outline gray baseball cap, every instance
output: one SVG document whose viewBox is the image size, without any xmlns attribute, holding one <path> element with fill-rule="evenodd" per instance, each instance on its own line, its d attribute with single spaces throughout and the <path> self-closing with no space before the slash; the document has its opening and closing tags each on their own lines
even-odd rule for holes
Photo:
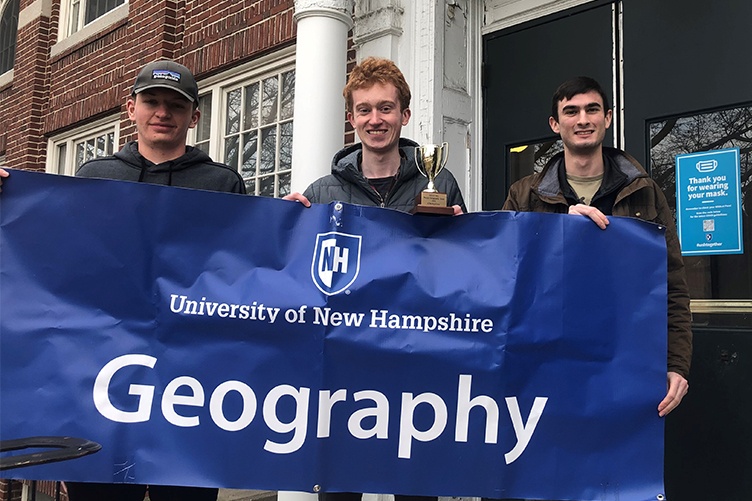
<svg viewBox="0 0 752 501">
<path fill-rule="evenodd" d="M 155 88 L 164 88 L 171 89 L 178 92 L 195 104 L 198 100 L 198 87 L 193 75 L 187 67 L 170 60 L 160 60 L 146 65 L 139 73 L 133 86 L 133 96 L 145 90 Z"/>
</svg>

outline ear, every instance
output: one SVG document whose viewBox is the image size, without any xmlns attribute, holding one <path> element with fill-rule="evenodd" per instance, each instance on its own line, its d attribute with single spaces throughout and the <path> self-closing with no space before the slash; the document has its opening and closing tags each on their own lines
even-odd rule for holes
<svg viewBox="0 0 752 501">
<path fill-rule="evenodd" d="M 612 109 L 610 109 L 606 111 L 605 116 L 605 127 L 607 130 L 610 126 L 612 122 L 613 114 Z"/>
<path fill-rule="evenodd" d="M 130 120 L 135 121 L 135 101 L 136 97 L 132 96 L 127 99 L 126 104 L 126 109 Z"/>
<path fill-rule="evenodd" d="M 347 111 L 349 112 L 346 113 L 346 118 L 353 128 L 354 130 L 356 127 L 356 126 L 352 112 Z"/>
<path fill-rule="evenodd" d="M 406 126 L 408 123 L 411 116 L 411 111 L 409 108 L 405 108 L 407 109 L 402 110 L 402 126 Z"/>
<path fill-rule="evenodd" d="M 550 116 L 549 119 L 549 125 L 553 132 L 557 134 L 561 133 L 560 132 L 560 129 L 558 121 L 552 116 Z"/>
<path fill-rule="evenodd" d="M 200 110 L 197 107 L 193 112 L 189 126 L 189 128 L 194 128 L 197 124 L 200 118 L 201 114 Z"/>
</svg>

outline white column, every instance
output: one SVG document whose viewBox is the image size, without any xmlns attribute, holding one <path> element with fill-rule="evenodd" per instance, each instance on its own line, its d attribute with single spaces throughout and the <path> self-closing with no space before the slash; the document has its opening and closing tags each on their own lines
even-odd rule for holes
<svg viewBox="0 0 752 501">
<path fill-rule="evenodd" d="M 346 81 L 347 47 L 348 32 L 352 26 L 353 0 L 295 0 L 295 18 L 297 25 L 295 103 L 294 108 L 292 166 L 292 190 L 302 192 L 311 182 L 329 173 L 332 157 L 344 144 L 345 107 L 342 91 Z"/>
<path fill-rule="evenodd" d="M 295 19 L 297 23 L 295 100 L 293 127 L 292 176 L 292 190 L 302 192 L 312 182 L 330 172 L 331 159 L 344 144 L 345 106 L 342 91 L 346 81 L 347 49 L 348 32 L 352 26 L 353 0 L 295 0 Z M 283 491 L 278 492 L 278 501 L 317 501 L 316 488 L 312 484 L 310 493 Z"/>
</svg>

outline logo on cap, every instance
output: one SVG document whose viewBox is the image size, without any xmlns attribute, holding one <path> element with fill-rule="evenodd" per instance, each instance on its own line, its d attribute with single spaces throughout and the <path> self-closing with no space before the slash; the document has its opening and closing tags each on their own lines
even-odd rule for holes
<svg viewBox="0 0 752 501">
<path fill-rule="evenodd" d="M 347 289 L 355 280 L 359 273 L 362 236 L 334 232 L 317 234 L 312 264 L 311 272 L 313 280 L 318 289 L 328 295 L 335 295 Z"/>
<path fill-rule="evenodd" d="M 152 73 L 152 80 L 167 80 L 180 83 L 181 78 L 181 74 L 177 72 L 161 69 L 155 69 Z"/>
</svg>

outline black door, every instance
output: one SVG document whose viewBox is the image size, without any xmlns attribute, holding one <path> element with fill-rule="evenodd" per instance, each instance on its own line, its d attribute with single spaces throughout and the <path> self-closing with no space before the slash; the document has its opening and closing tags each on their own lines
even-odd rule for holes
<svg viewBox="0 0 752 501">
<path fill-rule="evenodd" d="M 668 500 L 752 500 L 752 240 L 750 236 L 752 217 L 752 67 L 749 56 L 751 52 L 752 2 L 745 0 L 710 2 L 702 0 L 629 0 L 624 2 L 624 88 L 626 149 L 650 167 L 652 177 L 661 185 L 670 202 L 675 208 L 675 155 L 733 147 L 740 148 L 743 221 L 745 254 L 684 257 L 693 305 L 694 354 L 689 393 L 680 407 L 666 420 L 666 487 Z"/>
<path fill-rule="evenodd" d="M 536 155 L 540 158 L 548 149 L 553 136 L 547 120 L 551 114 L 551 97 L 558 85 L 569 78 L 584 75 L 595 77 L 612 97 L 614 43 L 613 38 L 614 13 L 612 3 L 594 2 L 595 7 L 591 6 L 533 22 L 514 29 L 486 36 L 484 40 L 484 70 L 483 210 L 500 210 L 511 182 L 530 172 L 530 167 L 521 167 L 510 173 L 510 164 L 518 165 L 517 156 Z M 512 149 L 530 145 L 526 149 L 513 155 Z"/>
</svg>

